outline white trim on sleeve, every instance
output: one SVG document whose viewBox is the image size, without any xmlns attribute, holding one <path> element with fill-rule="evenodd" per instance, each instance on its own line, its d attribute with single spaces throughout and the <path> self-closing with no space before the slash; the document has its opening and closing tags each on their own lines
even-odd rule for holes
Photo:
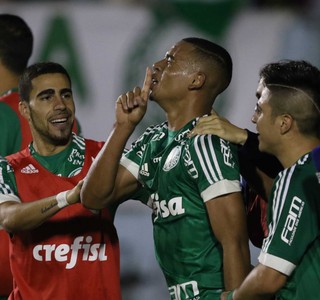
<svg viewBox="0 0 320 300">
<path fill-rule="evenodd" d="M 288 276 L 290 276 L 296 267 L 296 265 L 284 259 L 265 252 L 261 251 L 259 256 L 258 259 L 260 263 L 266 266 L 276 270 Z"/>
<path fill-rule="evenodd" d="M 0 194 L 0 204 L 6 202 L 10 201 L 14 201 L 20 203 L 21 203 L 21 200 L 16 195 L 12 194 Z"/>
<path fill-rule="evenodd" d="M 241 191 L 241 188 L 239 180 L 232 180 L 234 181 L 224 179 L 224 180 L 219 181 L 210 186 L 201 193 L 201 196 L 204 202 L 206 202 L 219 196 L 221 196 L 227 194 Z"/>
<path fill-rule="evenodd" d="M 127 157 L 123 156 L 122 157 L 120 161 L 120 164 L 124 167 L 138 180 L 139 170 L 139 165 L 134 162 L 133 161 L 128 159 Z"/>
</svg>

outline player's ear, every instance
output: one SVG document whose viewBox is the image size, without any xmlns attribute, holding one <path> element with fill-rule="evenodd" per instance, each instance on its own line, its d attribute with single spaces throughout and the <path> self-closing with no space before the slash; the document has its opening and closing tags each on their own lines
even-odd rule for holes
<svg viewBox="0 0 320 300">
<path fill-rule="evenodd" d="M 283 134 L 287 133 L 292 127 L 294 121 L 291 115 L 287 114 L 282 114 L 284 115 L 279 116 L 280 128 L 280 133 Z"/>
<path fill-rule="evenodd" d="M 198 72 L 191 75 L 191 83 L 189 84 L 189 88 L 190 90 L 194 90 L 199 89 L 204 85 L 206 78 L 205 74 L 201 72 Z"/>
<path fill-rule="evenodd" d="M 19 104 L 19 110 L 22 116 L 29 121 L 30 117 L 30 111 L 28 103 L 25 101 L 20 101 Z"/>
</svg>

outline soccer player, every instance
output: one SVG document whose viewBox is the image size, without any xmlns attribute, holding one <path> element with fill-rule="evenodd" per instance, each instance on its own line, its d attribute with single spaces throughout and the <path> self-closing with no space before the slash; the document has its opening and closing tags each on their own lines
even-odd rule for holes
<svg viewBox="0 0 320 300">
<path fill-rule="evenodd" d="M 18 110 L 19 102 L 18 85 L 19 79 L 22 73 L 27 66 L 33 50 L 33 35 L 31 29 L 21 17 L 10 14 L 0 14 L 0 74 L 1 78 L 0 83 L 0 132 L 1 136 L 0 143 L 0 155 L 5 156 L 16 152 L 28 146 L 32 138 L 29 125 L 26 119 L 22 117 Z M 80 130 L 79 124 L 75 121 L 74 131 L 79 134 Z"/>
<path fill-rule="evenodd" d="M 248 230 L 249 238 L 254 246 L 261 248 L 263 240 L 268 234 L 267 217 L 267 199 L 271 191 L 273 180 L 283 168 L 277 158 L 267 153 L 260 152 L 258 148 L 259 142 L 257 134 L 245 129 L 238 127 L 225 118 L 212 111 L 210 115 L 199 119 L 196 126 L 189 135 L 191 137 L 196 135 L 211 134 L 216 135 L 238 145 L 238 152 L 240 168 L 240 172 L 242 176 L 242 180 L 243 192 L 246 205 Z"/>
<path fill-rule="evenodd" d="M 239 288 L 223 294 L 221 299 L 247 300 L 256 299 L 270 299 L 274 296 L 278 299 L 289 300 L 312 299 L 318 299 L 320 282 L 320 215 L 319 186 L 318 179 L 315 175 L 316 169 L 312 159 L 312 150 L 320 146 L 319 130 L 320 126 L 320 71 L 308 62 L 286 60 L 266 65 L 262 68 L 260 81 L 257 90 L 258 101 L 252 119 L 256 126 L 259 137 L 259 150 L 276 156 L 284 167 L 274 181 L 268 203 L 268 235 L 264 240 L 259 258 L 259 263 L 250 273 Z"/>
<path fill-rule="evenodd" d="M 28 120 L 31 130 L 33 139 L 30 145 L 22 151 L 8 156 L 0 161 L 0 224 L 10 235 L 10 258 L 11 268 L 14 279 L 14 289 L 8 298 L 25 300 L 44 299 L 105 299 L 120 300 L 119 249 L 118 238 L 113 222 L 116 207 L 111 205 L 101 210 L 88 210 L 79 203 L 82 182 L 94 158 L 102 147 L 104 143 L 85 139 L 72 132 L 75 116 L 75 109 L 69 73 L 60 65 L 55 63 L 38 63 L 27 68 L 20 79 L 19 88 L 21 100 L 19 107 L 22 116 Z"/>
<path fill-rule="evenodd" d="M 18 93 L 18 84 L 20 75 L 27 65 L 33 49 L 33 36 L 31 30 L 24 20 L 18 16 L 7 14 L 0 14 L 0 111 L 0 155 L 4 156 L 19 151 L 31 141 L 31 134 L 27 120 L 22 117 L 18 111 L 19 96 Z M 13 287 L 8 254 L 9 250 L 9 246 L 8 235 L 2 230 L 0 230 L 0 242 L 1 246 L 0 251 L 0 299 L 7 299 Z"/>
<path fill-rule="evenodd" d="M 0 155 L 5 156 L 21 150 L 28 146 L 32 139 L 32 137 L 28 121 L 19 113 L 19 100 L 18 87 L 19 79 L 22 73 L 27 66 L 33 50 L 33 35 L 31 30 L 27 23 L 19 16 L 10 14 L 0 14 L 0 108 Z M 12 277 L 9 264 L 8 251 L 8 236 L 4 231 L 0 230 L 0 244 L 2 245 L 0 249 L 0 297 L 7 298 L 12 289 Z M 74 131 L 80 135 L 80 127 L 78 122 L 75 122 Z"/>
<path fill-rule="evenodd" d="M 136 197 L 153 209 L 153 222 L 156 257 L 165 276 L 171 299 L 219 299 L 222 290 L 239 286 L 250 269 L 250 259 L 244 207 L 241 194 L 240 179 L 236 150 L 233 145 L 215 136 L 188 138 L 188 133 L 195 125 L 198 117 L 208 114 L 217 96 L 225 90 L 231 81 L 232 73 L 232 61 L 228 52 L 220 46 L 207 40 L 199 38 L 186 38 L 176 43 L 166 54 L 165 57 L 153 65 L 152 70 L 148 67 L 143 88 L 136 88 L 119 97 L 116 104 L 116 123 L 105 145 L 90 169 L 83 186 L 81 200 L 85 206 L 94 209 L 100 209 L 111 203 L 118 203 L 135 197 L 137 191 L 143 191 L 143 197 Z M 149 97 L 165 111 L 168 120 L 164 123 L 149 127 L 133 145 L 120 162 L 121 154 L 132 132 L 145 114 Z"/>
</svg>

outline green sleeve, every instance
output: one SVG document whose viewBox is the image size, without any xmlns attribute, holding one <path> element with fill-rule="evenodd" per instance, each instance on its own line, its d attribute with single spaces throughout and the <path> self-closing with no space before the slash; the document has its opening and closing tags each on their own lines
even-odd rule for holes
<svg viewBox="0 0 320 300">
<path fill-rule="evenodd" d="M 21 141 L 22 139 L 21 134 L 20 121 L 14 110 L 11 109 L 6 103 L 0 102 L 0 155 L 5 156 L 19 151 L 21 146 Z"/>
<path fill-rule="evenodd" d="M 6 159 L 0 156 L 0 194 L 1 198 L 0 203 L 4 201 L 2 200 L 9 195 L 16 196 L 18 196 L 18 192 L 15 177 L 14 172 L 11 166 Z"/>
</svg>

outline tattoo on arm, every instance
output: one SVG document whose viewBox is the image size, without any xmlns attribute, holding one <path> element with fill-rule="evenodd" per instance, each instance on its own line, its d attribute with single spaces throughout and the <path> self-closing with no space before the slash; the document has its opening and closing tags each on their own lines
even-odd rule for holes
<svg viewBox="0 0 320 300">
<path fill-rule="evenodd" d="M 42 211 L 40 212 L 45 213 L 49 210 L 57 205 L 57 203 L 56 202 L 52 202 L 52 203 L 45 207 L 40 210 Z"/>
</svg>

